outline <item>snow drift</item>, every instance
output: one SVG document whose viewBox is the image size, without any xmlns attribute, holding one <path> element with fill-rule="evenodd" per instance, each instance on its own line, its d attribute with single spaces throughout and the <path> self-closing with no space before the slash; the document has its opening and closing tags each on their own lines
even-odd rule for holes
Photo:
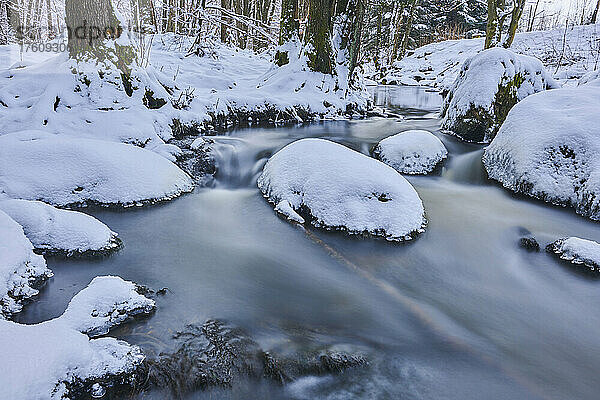
<svg viewBox="0 0 600 400">
<path fill-rule="evenodd" d="M 517 54 L 509 50 L 501 48 L 491 48 L 467 59 L 462 66 L 460 73 L 445 98 L 442 110 L 442 127 L 462 139 L 470 142 L 489 143 L 494 137 L 511 108 L 518 102 L 530 95 L 551 88 L 556 88 L 558 85 L 544 67 L 540 61 L 532 57 Z"/>
<path fill-rule="evenodd" d="M 94 279 L 89 286 L 74 297 L 65 313 L 56 319 L 33 325 L 24 325 L 0 319 L 0 352 L 3 356 L 3 364 L 8 366 L 0 376 L 0 397 L 15 400 L 44 399 L 67 399 L 79 396 L 90 397 L 91 391 L 97 396 L 110 386 L 131 384 L 145 357 L 137 346 L 108 337 L 91 340 L 84 332 L 106 333 L 108 327 L 119 323 L 126 318 L 120 317 L 108 322 L 104 314 L 126 316 L 142 309 L 147 313 L 154 308 L 154 302 L 138 294 L 135 285 L 118 277 L 100 277 Z M 96 313 L 103 314 L 97 318 Z"/>
<path fill-rule="evenodd" d="M 193 183 L 190 177 L 168 160 L 157 154 L 132 145 L 54 135 L 39 131 L 26 131 L 0 136 L 0 192 L 14 198 L 43 201 L 60 207 L 95 205 L 125 207 L 153 203 L 174 198 L 193 189 Z"/>
<path fill-rule="evenodd" d="M 432 172 L 438 164 L 442 162 L 447 156 L 448 152 L 441 140 L 431 133 L 423 130 L 409 130 L 381 140 L 372 152 L 380 160 L 401 173 L 408 174 L 426 174 Z"/>
<path fill-rule="evenodd" d="M 595 81 L 586 85 L 549 91 L 528 97 L 513 108 L 493 141 L 484 153 L 483 162 L 490 178 L 499 181 L 506 188 L 553 204 L 573 207 L 580 214 L 600 221 L 600 81 Z"/>
<path fill-rule="evenodd" d="M 35 287 L 53 275 L 46 265 L 44 258 L 33 253 L 33 246 L 24 233 L 22 227 L 1 210 L 0 212 L 0 320 L 20 311 L 23 304 L 39 293 Z"/>
<path fill-rule="evenodd" d="M 333 142 L 321 139 L 303 139 L 288 145 L 274 155 L 266 164 L 258 181 L 258 186 L 264 195 L 278 210 L 290 219 L 303 223 L 306 219 L 311 221 L 314 226 L 330 229 L 342 230 L 355 234 L 366 233 L 397 241 L 410 239 L 423 230 L 425 221 L 423 204 L 417 193 L 407 180 L 390 167 L 378 161 Z"/>
<path fill-rule="evenodd" d="M 121 242 L 116 233 L 111 231 L 107 226 L 93 217 L 76 211 L 61 210 L 39 201 L 18 200 L 10 199 L 8 200 L 0 201 L 0 209 L 23 227 L 25 234 L 35 247 L 36 252 L 44 254 L 72 256 L 90 256 L 106 254 L 117 249 L 121 246 Z"/>
</svg>

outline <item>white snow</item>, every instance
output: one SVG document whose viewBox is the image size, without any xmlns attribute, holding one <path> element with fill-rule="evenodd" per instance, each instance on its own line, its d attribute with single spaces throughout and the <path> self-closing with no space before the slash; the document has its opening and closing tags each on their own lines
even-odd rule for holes
<svg viewBox="0 0 600 400">
<path fill-rule="evenodd" d="M 39 293 L 34 287 L 37 282 L 42 282 L 53 275 L 47 267 L 43 257 L 35 254 L 31 243 L 24 234 L 22 227 L 5 213 L 0 210 L 0 320 L 20 311 L 24 303 Z"/>
<path fill-rule="evenodd" d="M 448 152 L 440 139 L 430 132 L 423 130 L 409 130 L 386 138 L 379 142 L 373 152 L 376 157 L 399 172 L 407 174 L 426 174 L 433 171 L 437 165 L 447 157 Z"/>
<path fill-rule="evenodd" d="M 425 221 L 423 204 L 417 193 L 407 180 L 390 167 L 378 161 L 336 143 L 321 139 L 302 139 L 288 145 L 271 157 L 258 180 L 258 186 L 266 198 L 289 218 L 300 221 L 299 215 L 291 213 L 284 201 L 297 213 L 307 212 L 312 218 L 313 225 L 329 229 L 340 229 L 359 234 L 365 232 L 392 240 L 407 240 L 413 237 L 415 233 L 423 231 Z"/>
<path fill-rule="evenodd" d="M 559 255 L 561 259 L 568 261 L 574 264 L 584 264 L 592 268 L 596 268 L 600 267 L 600 243 L 593 241 L 574 237 L 566 238 L 560 239 L 550 245 L 550 249 L 555 253 Z"/>
<path fill-rule="evenodd" d="M 535 197 L 551 203 L 574 207 L 577 212 L 596 220 L 600 220 L 600 80 L 585 85 L 542 92 L 528 97 L 513 108 L 493 141 L 484 153 L 483 162 L 491 178 L 500 182 L 508 189 Z"/>
<path fill-rule="evenodd" d="M 91 383 L 95 380 L 103 381 L 126 379 L 129 374 L 133 373 L 145 358 L 138 347 L 109 337 L 90 340 L 84 332 L 104 333 L 110 327 L 123 321 L 124 317 L 110 318 L 103 315 L 134 313 L 143 308 L 145 313 L 154 307 L 154 302 L 137 294 L 133 283 L 124 281 L 117 277 L 95 278 L 89 286 L 74 297 L 65 313 L 56 319 L 33 325 L 24 325 L 0 319 L 0 352 L 5 367 L 0 375 L 0 398 L 16 400 L 43 399 L 70 399 L 68 388 L 69 384 Z M 93 317 L 97 309 L 101 317 Z M 93 386 L 98 389 L 98 382 Z"/>
<path fill-rule="evenodd" d="M 61 210 L 39 201 L 34 201 L 9 199 L 10 200 L 0 200 L 0 209 L 6 213 L 14 220 L 22 226 L 26 236 L 32 243 L 36 249 L 52 254 L 57 253 L 68 256 L 82 254 L 104 253 L 118 248 L 120 244 L 116 233 L 112 232 L 107 226 L 93 217 L 77 211 Z"/>
<path fill-rule="evenodd" d="M 569 27 L 565 32 L 564 28 L 547 31 L 536 31 L 517 34 L 511 48 L 516 53 L 528 55 L 540 59 L 546 68 L 553 73 L 555 78 L 563 82 L 578 78 L 591 71 L 597 69 L 597 51 L 594 44 L 600 34 L 600 24 Z M 484 46 L 484 38 L 452 40 L 433 43 L 418 48 L 410 55 L 396 62 L 384 78 L 389 83 L 391 82 L 436 87 L 443 91 L 449 89 L 458 75 L 463 62 L 468 58 L 483 50 Z"/>
<path fill-rule="evenodd" d="M 58 206 L 94 204 L 109 205 L 130 206 L 171 199 L 193 189 L 193 183 L 190 177 L 171 162 L 155 153 L 131 145 L 55 135 L 39 131 L 24 131 L 0 136 L 0 192 L 14 198 L 43 201 Z"/>
<path fill-rule="evenodd" d="M 467 140 L 489 143 L 502 122 L 498 116 L 500 107 L 506 108 L 510 106 L 507 102 L 515 100 L 519 101 L 532 94 L 551 88 L 559 87 L 538 59 L 523 55 L 519 55 L 509 50 L 501 48 L 491 48 L 466 59 L 461 68 L 459 75 L 446 96 L 442 110 L 443 117 L 442 127 Z M 497 97 L 501 88 L 508 88 L 510 99 L 506 96 Z M 477 118 L 471 114 L 475 111 Z M 516 82 L 521 78 L 523 83 Z M 471 133 L 471 128 L 477 132 Z"/>
</svg>

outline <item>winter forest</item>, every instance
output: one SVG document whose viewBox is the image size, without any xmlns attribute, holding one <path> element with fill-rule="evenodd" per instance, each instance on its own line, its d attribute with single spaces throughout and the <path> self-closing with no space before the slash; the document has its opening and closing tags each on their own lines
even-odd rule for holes
<svg viewBox="0 0 600 400">
<path fill-rule="evenodd" d="M 0 400 L 117 399 L 413 400 L 598 399 L 600 359 L 600 45 L 599 0 L 0 0 L 0 368 Z"/>
</svg>

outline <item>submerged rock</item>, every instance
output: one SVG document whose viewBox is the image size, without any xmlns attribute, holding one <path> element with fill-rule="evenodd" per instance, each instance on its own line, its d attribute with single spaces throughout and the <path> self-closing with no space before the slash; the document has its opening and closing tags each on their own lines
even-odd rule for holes
<svg viewBox="0 0 600 400">
<path fill-rule="evenodd" d="M 540 246 L 538 242 L 534 237 L 530 236 L 528 237 L 522 237 L 519 242 L 520 246 L 528 251 L 539 252 L 540 248 Z"/>
<path fill-rule="evenodd" d="M 108 392 L 112 394 L 132 392 L 140 377 L 144 376 L 144 356 L 138 347 L 109 337 L 91 339 L 84 333 L 97 334 L 107 332 L 108 328 L 122 322 L 128 317 L 140 311 L 149 312 L 154 309 L 154 302 L 136 293 L 136 285 L 116 277 L 101 277 L 93 280 L 88 287 L 75 296 L 63 315 L 55 319 L 33 325 L 24 325 L 0 319 L 0 352 L 3 356 L 3 372 L 0 376 L 0 398 L 19 400 L 38 399 L 87 399 L 94 395 Z"/>
<path fill-rule="evenodd" d="M 278 152 L 267 162 L 258 181 L 258 187 L 271 204 L 288 217 L 298 222 L 309 221 L 315 226 L 333 230 L 339 230 L 354 234 L 366 234 L 383 237 L 393 241 L 409 240 L 424 231 L 425 221 L 423 204 L 417 193 L 408 181 L 389 166 L 339 144 L 321 139 L 303 139 L 288 145 Z"/>
<path fill-rule="evenodd" d="M 513 106 L 530 95 L 551 88 L 558 88 L 557 84 L 538 59 L 518 54 L 506 49 L 496 47 L 481 52 L 465 60 L 459 75 L 445 97 L 442 109 L 442 127 L 465 141 L 483 143 L 489 143 L 495 136 Z"/>
<path fill-rule="evenodd" d="M 573 237 L 559 239 L 547 246 L 547 251 L 558 256 L 561 259 L 576 265 L 580 265 L 588 268 L 591 272 L 600 273 L 600 244 L 594 241 Z"/>
<path fill-rule="evenodd" d="M 39 201 L 17 200 L 11 200 L 0 201 L 0 209 L 6 213 L 23 227 L 25 234 L 35 247 L 36 253 L 47 255 L 55 255 L 71 257 L 103 256 L 119 249 L 123 245 L 116 233 L 111 231 L 107 226 L 95 218 L 77 211 L 61 210 Z"/>
<path fill-rule="evenodd" d="M 566 88 L 549 91 L 530 96 L 515 106 L 502 126 L 496 137 L 486 149 L 482 160 L 490 178 L 499 182 L 506 188 L 557 205 L 573 207 L 577 213 L 595 220 L 600 220 L 600 114 L 598 107 L 600 103 L 600 80 L 574 88 Z"/>
<path fill-rule="evenodd" d="M 430 132 L 423 130 L 409 130 L 386 138 L 379 142 L 373 151 L 375 157 L 396 170 L 401 173 L 408 174 L 427 174 L 433 171 L 448 155 L 448 151 L 440 140 Z"/>
<path fill-rule="evenodd" d="M 53 205 L 63 207 L 93 205 L 125 207 L 144 205 L 172 199 L 193 189 L 194 185 L 190 177 L 167 159 L 151 151 L 127 144 L 54 135 L 40 131 L 25 131 L 0 136 L 0 191 L 11 197 L 32 200 L 40 200 Z"/>
</svg>

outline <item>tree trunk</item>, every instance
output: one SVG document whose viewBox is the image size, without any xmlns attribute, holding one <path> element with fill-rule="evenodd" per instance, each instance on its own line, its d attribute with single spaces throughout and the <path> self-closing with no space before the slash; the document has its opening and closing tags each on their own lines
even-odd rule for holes
<svg viewBox="0 0 600 400">
<path fill-rule="evenodd" d="M 282 0 L 281 10 L 280 29 L 279 44 L 280 46 L 292 41 L 298 40 L 299 34 L 298 11 L 298 0 Z M 275 56 L 275 61 L 278 66 L 282 66 L 289 63 L 289 55 L 287 51 L 278 50 Z"/>
<path fill-rule="evenodd" d="M 120 45 L 115 43 L 114 46 L 106 46 L 106 40 L 119 38 L 123 32 L 123 28 L 115 14 L 111 0 L 65 0 L 65 20 L 69 34 L 68 45 L 70 57 L 78 61 L 82 61 L 94 59 L 98 61 L 104 61 L 111 62 L 125 74 L 129 74 L 131 65 L 136 57 L 131 45 Z"/>
<path fill-rule="evenodd" d="M 485 44 L 484 48 L 486 49 L 497 46 L 498 43 L 500 43 L 501 31 L 502 26 L 499 26 L 498 16 L 497 1 L 499 0 L 488 0 L 488 18 L 486 30 L 486 37 Z"/>
<path fill-rule="evenodd" d="M 595 24 L 597 20 L 598 12 L 599 14 L 600 4 L 600 0 L 598 0 L 596 7 L 592 15 L 590 22 L 590 24 Z"/>
<path fill-rule="evenodd" d="M 309 10 L 308 23 L 306 28 L 305 39 L 306 48 L 305 53 L 308 59 L 308 65 L 311 70 L 327 74 L 332 74 L 333 70 L 333 53 L 331 43 L 332 17 L 332 9 L 334 4 L 334 0 L 309 0 Z"/>
<path fill-rule="evenodd" d="M 404 57 L 405 54 L 408 47 L 408 42 L 410 38 L 410 35 L 412 28 L 414 16 L 418 2 L 418 0 L 412 0 L 409 16 L 408 20 L 407 20 L 400 53 L 400 58 Z"/>
<path fill-rule="evenodd" d="M 220 39 L 222 43 L 227 43 L 227 25 L 223 24 L 221 24 L 220 29 Z M 231 5 L 229 0 L 220 0 L 220 5 L 222 9 L 230 9 Z M 227 22 L 227 17 L 222 11 L 221 15 L 221 19 L 223 22 Z"/>
<path fill-rule="evenodd" d="M 511 20 L 508 32 L 506 39 L 503 44 L 503 47 L 508 48 L 511 46 L 514 40 L 520 19 L 521 19 L 524 10 L 525 4 L 525 0 L 513 0 L 513 9 L 511 15 Z"/>
<path fill-rule="evenodd" d="M 5 45 L 9 43 L 10 33 L 10 28 L 8 10 L 8 0 L 0 0 L 0 45 Z"/>
</svg>

